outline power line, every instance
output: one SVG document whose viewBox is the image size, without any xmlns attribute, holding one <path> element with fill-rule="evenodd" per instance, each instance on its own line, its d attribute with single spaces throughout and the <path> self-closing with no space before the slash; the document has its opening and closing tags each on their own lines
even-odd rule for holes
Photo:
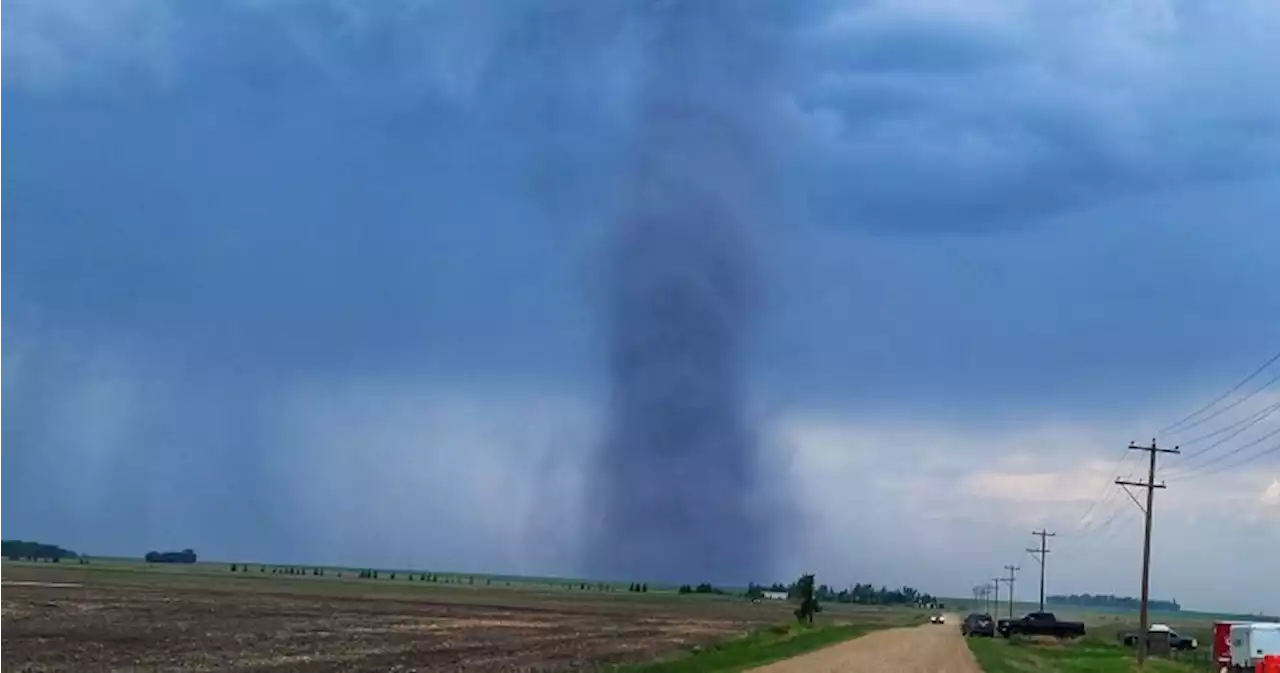
<svg viewBox="0 0 1280 673">
<path fill-rule="evenodd" d="M 1280 426 L 1269 432 L 1239 446 L 1232 450 L 1215 456 L 1197 466 L 1190 466 L 1189 470 L 1172 475 L 1169 479 L 1176 480 L 1181 480 L 1196 474 L 1196 472 L 1215 464 L 1231 456 L 1238 454 L 1242 451 L 1262 443 L 1268 439 L 1280 433 Z"/>
<path fill-rule="evenodd" d="M 1216 468 L 1207 472 L 1197 474 L 1193 474 L 1184 479 L 1200 478 L 1215 475 L 1227 470 L 1237 468 L 1250 463 L 1262 457 L 1280 452 L 1280 444 L 1278 444 L 1260 453 L 1247 458 L 1244 460 Z"/>
<path fill-rule="evenodd" d="M 1087 530 L 1095 519 L 1089 519 L 1090 514 L 1099 506 L 1104 505 L 1111 500 L 1114 495 L 1114 490 L 1109 487 L 1115 485 L 1109 480 L 1103 484 L 1103 489 L 1091 502 L 1089 506 L 1076 523 L 1074 527 L 1078 531 Z M 1119 472 L 1125 462 L 1132 454 L 1126 450 L 1120 460 L 1116 461 L 1116 466 L 1113 472 Z M 1131 469 L 1129 473 L 1131 475 L 1134 469 Z"/>
<path fill-rule="evenodd" d="M 1073 539 L 1085 541 L 1091 543 L 1098 539 L 1104 532 L 1108 531 L 1120 515 L 1128 510 L 1123 507 L 1121 502 L 1099 511 L 1099 515 L 1090 521 Z M 1103 505 L 1112 501 L 1113 497 L 1120 489 L 1116 488 L 1112 481 L 1113 490 L 1109 494 Z M 1093 544 L 1087 544 L 1078 548 L 1085 549 L 1090 548 Z M 1105 511 L 1111 512 L 1107 515 Z"/>
<path fill-rule="evenodd" d="M 1220 408 L 1212 413 L 1188 424 L 1184 426 L 1173 434 L 1178 434 L 1200 425 L 1226 412 L 1251 398 L 1269 387 L 1277 381 L 1280 381 L 1280 373 L 1277 374 L 1255 389 L 1225 406 Z"/>
<path fill-rule="evenodd" d="M 1090 531 L 1088 536 L 1083 537 L 1085 543 L 1077 548 L 1069 546 L 1062 552 L 1065 558 L 1076 559 L 1089 552 L 1115 537 L 1116 533 L 1124 529 L 1123 523 L 1127 520 L 1122 515 L 1132 512 L 1122 503 L 1118 503 L 1112 510 L 1111 513 L 1099 527 Z"/>
<path fill-rule="evenodd" d="M 1280 402 L 1269 408 L 1265 408 L 1260 412 L 1249 418 L 1245 418 L 1247 422 L 1213 443 L 1198 450 L 1180 457 L 1172 462 L 1169 467 L 1179 468 L 1184 464 L 1222 445 L 1268 417 L 1278 409 L 1280 409 Z"/>
<path fill-rule="evenodd" d="M 1280 409 L 1280 402 L 1276 402 L 1258 411 L 1251 415 L 1213 431 L 1189 440 L 1185 440 L 1179 443 L 1183 447 L 1194 444 L 1232 429 L 1241 424 L 1247 424 L 1252 425 L 1270 416 L 1271 414 Z"/>
<path fill-rule="evenodd" d="M 1051 550 L 1047 546 L 1047 538 L 1057 535 L 1044 529 L 1039 531 L 1033 531 L 1031 535 L 1040 537 L 1041 543 L 1039 549 L 1029 548 L 1026 550 L 1038 561 L 1040 572 L 1039 599 L 1039 611 L 1044 613 L 1045 593 L 1045 577 L 1048 554 Z"/>
<path fill-rule="evenodd" d="M 1238 390 L 1278 360 L 1280 360 L 1280 350 L 1259 367 L 1239 382 L 1213 400 L 1171 424 L 1160 429 L 1157 434 L 1163 435 L 1180 426 L 1222 401 Z"/>
<path fill-rule="evenodd" d="M 1149 456 L 1148 476 L 1146 482 L 1117 478 L 1116 483 L 1126 489 L 1130 486 L 1146 488 L 1146 502 L 1145 507 L 1140 506 L 1145 516 L 1141 597 L 1138 658 L 1139 667 L 1144 668 L 1148 649 L 1149 613 L 1148 609 L 1151 550 L 1151 539 L 1155 490 L 1166 488 L 1164 484 L 1155 484 L 1156 459 L 1159 453 L 1178 454 L 1179 448 L 1167 449 L 1158 448 L 1154 438 L 1149 446 L 1140 446 L 1132 443 L 1127 447 L 1131 450 L 1148 452 Z"/>
<path fill-rule="evenodd" d="M 1118 523 L 1098 539 L 1098 545 L 1107 542 L 1115 538 L 1118 533 L 1126 530 L 1126 525 L 1134 520 L 1131 517 L 1133 511 L 1129 509 L 1120 502 L 1118 509 L 1130 516 L 1124 516 L 1118 519 Z"/>
<path fill-rule="evenodd" d="M 1104 506 L 1112 501 L 1120 489 L 1113 488 L 1109 488 L 1101 502 L 1096 504 Z M 1125 474 L 1125 479 L 1131 479 L 1136 472 L 1139 466 L 1138 461 L 1134 461 L 1134 463 Z M 1128 458 L 1134 454 L 1126 448 L 1125 453 L 1125 458 L 1117 462 L 1117 466 L 1115 472 L 1119 472 Z M 1078 528 L 1081 532 L 1089 530 L 1096 519 L 1088 521 L 1083 527 Z M 1104 528 L 1117 516 L 1114 510 L 1111 515 L 1103 526 Z M 1114 481 L 1108 481 L 1106 486 L 1115 487 Z"/>
</svg>

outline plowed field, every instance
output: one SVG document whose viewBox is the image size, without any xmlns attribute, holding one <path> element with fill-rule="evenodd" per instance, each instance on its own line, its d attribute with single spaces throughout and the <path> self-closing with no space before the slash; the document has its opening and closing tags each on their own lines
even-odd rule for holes
<svg viewBox="0 0 1280 673">
<path fill-rule="evenodd" d="M 790 606 L 694 597 L 510 589 L 448 588 L 401 581 L 302 579 L 166 572 L 122 571 L 77 567 L 6 565 L 4 570 L 2 663 L 4 671 L 473 671 L 604 670 L 618 663 L 644 661 L 788 619 Z"/>
</svg>

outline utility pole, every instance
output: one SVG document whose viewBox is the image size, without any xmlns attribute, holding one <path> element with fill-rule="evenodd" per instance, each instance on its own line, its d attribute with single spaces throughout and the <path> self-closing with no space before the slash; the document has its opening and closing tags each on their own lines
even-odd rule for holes
<svg viewBox="0 0 1280 673">
<path fill-rule="evenodd" d="M 1014 617 L 1014 598 L 1015 572 L 1021 568 L 1014 565 L 1007 565 L 1003 567 L 1009 572 L 1009 576 L 1001 579 L 1009 584 L 1008 609 L 1009 618 L 1011 621 Z"/>
<path fill-rule="evenodd" d="M 1146 482 L 1125 480 L 1121 478 L 1116 478 L 1116 484 L 1120 485 L 1134 502 L 1143 511 L 1145 518 L 1140 616 L 1140 623 L 1138 653 L 1138 663 L 1140 668 L 1144 668 L 1148 652 L 1149 638 L 1149 614 L 1148 610 L 1151 543 L 1154 495 L 1155 490 L 1167 488 L 1164 483 L 1156 484 L 1155 477 L 1157 454 L 1162 453 L 1179 454 L 1179 448 L 1167 449 L 1158 448 L 1154 437 L 1149 446 L 1141 446 L 1131 442 L 1128 449 L 1149 452 L 1149 468 Z M 1129 486 L 1146 489 L 1146 502 L 1145 508 L 1129 490 Z"/>
<path fill-rule="evenodd" d="M 992 613 L 993 617 L 998 619 L 999 601 L 999 585 L 1005 578 L 997 577 L 992 579 L 992 583 L 994 588 L 994 595 L 992 605 L 993 608 Z"/>
<path fill-rule="evenodd" d="M 1041 538 L 1040 549 L 1030 548 L 1026 550 L 1037 560 L 1040 570 L 1039 599 L 1039 611 L 1044 613 L 1045 607 L 1045 568 L 1047 560 L 1047 555 L 1050 551 L 1047 547 L 1047 538 L 1057 535 L 1044 529 L 1039 531 L 1033 531 L 1032 535 L 1037 536 Z"/>
</svg>

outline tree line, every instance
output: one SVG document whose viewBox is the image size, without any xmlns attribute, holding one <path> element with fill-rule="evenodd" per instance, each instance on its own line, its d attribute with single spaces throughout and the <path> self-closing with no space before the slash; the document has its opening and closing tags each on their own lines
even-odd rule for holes
<svg viewBox="0 0 1280 673">
<path fill-rule="evenodd" d="M 711 583 L 703 582 L 695 587 L 688 584 L 681 585 L 678 589 L 678 594 L 724 594 L 725 591 L 710 584 Z"/>
<path fill-rule="evenodd" d="M 185 549 L 181 551 L 168 551 L 164 552 L 150 551 L 145 554 L 144 559 L 147 563 L 171 563 L 192 564 L 197 561 L 197 554 L 191 549 Z"/>
<path fill-rule="evenodd" d="M 80 559 L 79 555 L 74 552 L 60 547 L 56 545 L 22 540 L 2 540 L 0 544 L 0 555 L 10 560 L 24 560 L 58 562 L 64 559 Z"/>
<path fill-rule="evenodd" d="M 813 591 L 816 598 L 821 601 L 827 602 L 890 606 L 903 605 L 941 606 L 936 597 L 908 586 L 892 589 L 882 586 L 878 588 L 871 584 L 857 583 L 853 587 L 837 590 L 825 584 L 818 585 Z M 788 585 L 776 583 L 769 586 L 750 584 L 747 591 L 747 596 L 753 598 L 762 597 L 765 591 L 786 593 L 791 600 L 799 599 L 804 589 L 799 580 Z"/>
<path fill-rule="evenodd" d="M 1137 598 L 1126 596 L 1117 596 L 1109 594 L 1096 594 L 1050 595 L 1046 597 L 1046 602 L 1064 605 L 1109 608 L 1127 610 L 1140 610 L 1141 601 Z M 1148 603 L 1149 609 L 1158 611 L 1173 612 L 1180 611 L 1181 607 L 1176 599 L 1166 600 L 1150 599 Z"/>
</svg>

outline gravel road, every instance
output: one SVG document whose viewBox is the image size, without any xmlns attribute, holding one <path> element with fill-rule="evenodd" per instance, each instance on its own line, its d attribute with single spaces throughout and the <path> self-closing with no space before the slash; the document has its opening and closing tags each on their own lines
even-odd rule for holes
<svg viewBox="0 0 1280 673">
<path fill-rule="evenodd" d="M 876 632 L 823 649 L 756 669 L 753 673 L 981 673 L 959 630 L 956 615 L 947 615 L 946 625 L 926 624 L 916 627 L 890 629 Z"/>
</svg>

